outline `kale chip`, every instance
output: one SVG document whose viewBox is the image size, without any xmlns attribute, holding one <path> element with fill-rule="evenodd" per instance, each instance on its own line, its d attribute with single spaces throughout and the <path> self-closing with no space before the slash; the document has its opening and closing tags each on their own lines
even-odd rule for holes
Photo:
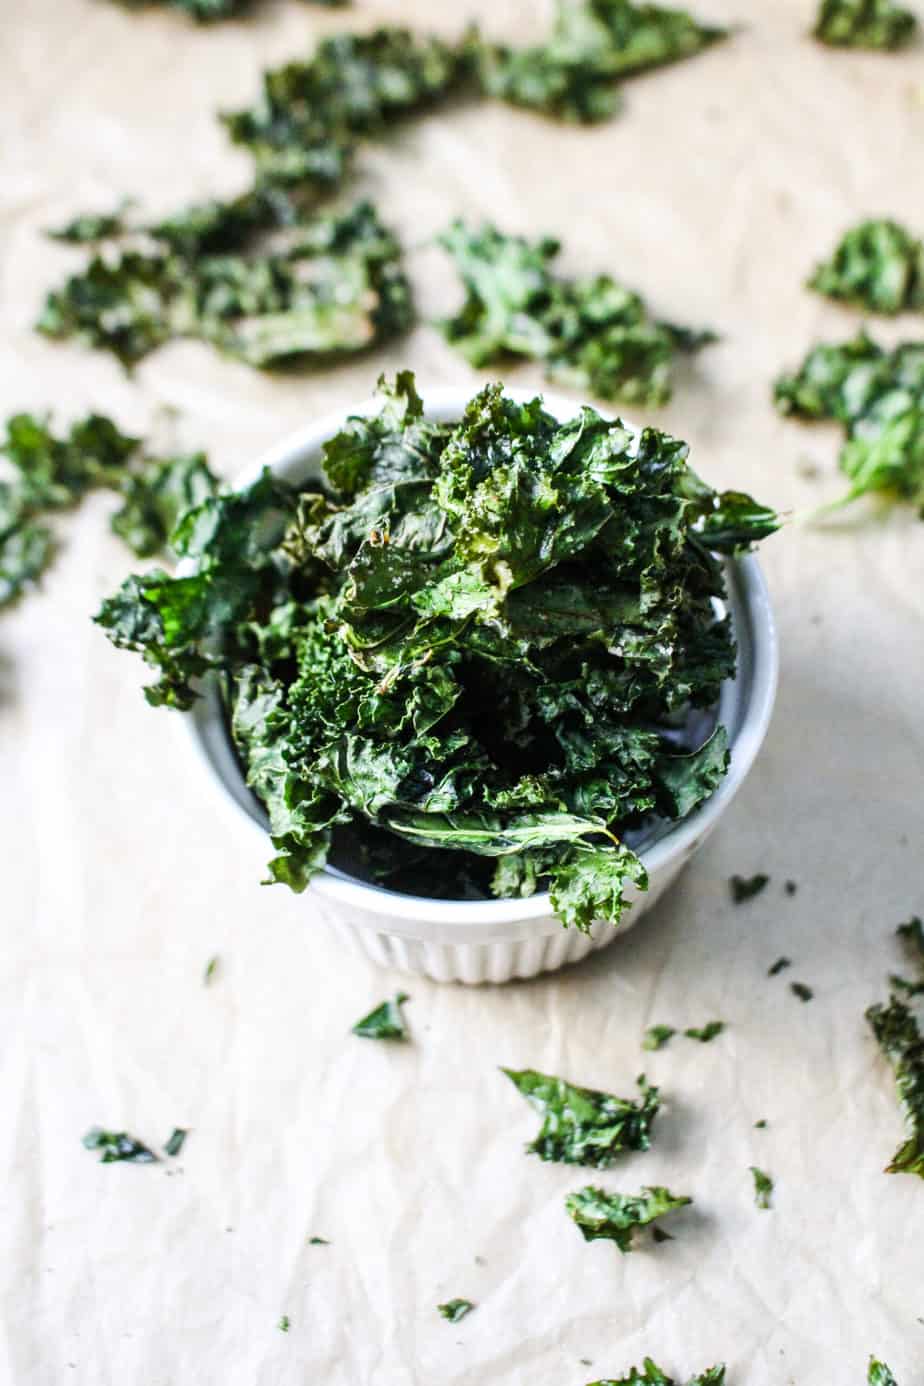
<svg viewBox="0 0 924 1386">
<path fill-rule="evenodd" d="M 642 1048 L 647 1051 L 656 1051 L 663 1048 L 677 1032 L 674 1027 L 664 1024 L 660 1024 L 649 1027 L 645 1032 L 642 1044 Z"/>
<path fill-rule="evenodd" d="M 92 1127 L 82 1139 L 82 1143 L 87 1150 L 102 1151 L 100 1163 L 126 1162 L 141 1164 L 150 1164 L 158 1161 L 158 1156 L 141 1142 L 124 1132 L 112 1132 L 99 1127 Z"/>
<path fill-rule="evenodd" d="M 439 324 L 447 340 L 458 348 L 472 365 L 479 367 L 518 357 L 544 361 L 548 378 L 602 398 L 649 406 L 666 403 L 671 394 L 673 363 L 678 352 L 693 352 L 717 339 L 711 332 L 696 332 L 651 319 L 641 297 L 605 274 L 574 279 L 557 277 L 550 266 L 561 248 L 557 240 L 545 238 L 532 242 L 523 237 L 508 236 L 488 224 L 475 231 L 457 219 L 438 240 L 452 258 L 466 291 L 465 303 L 455 316 Z"/>
<path fill-rule="evenodd" d="M 917 20 L 912 12 L 897 5 L 891 0 L 822 0 L 813 35 L 824 43 L 834 46 L 892 50 L 905 46 L 911 41 L 917 31 Z"/>
<path fill-rule="evenodd" d="M 361 202 L 345 213 L 308 216 L 293 197 L 256 187 L 246 194 L 226 202 L 214 201 L 186 208 L 154 226 L 139 227 L 94 253 L 86 268 L 49 293 L 36 327 L 54 339 L 72 338 L 112 354 L 128 369 L 172 338 L 191 337 L 211 342 L 223 352 L 264 370 L 301 362 L 321 362 L 361 352 L 406 330 L 412 318 L 409 284 L 401 266 L 401 249 L 369 203 Z"/>
<path fill-rule="evenodd" d="M 557 0 L 555 24 L 545 42 L 525 48 L 489 44 L 474 36 L 472 45 L 480 81 L 490 95 L 567 120 L 586 123 L 606 119 L 619 109 L 619 82 L 643 71 L 690 57 L 727 35 L 724 29 L 700 24 L 687 13 L 650 4 L 635 5 L 628 0 Z"/>
<path fill-rule="evenodd" d="M 476 1307 L 474 1303 L 462 1298 L 456 1298 L 437 1306 L 438 1311 L 443 1318 L 454 1324 L 459 1322 Z"/>
<path fill-rule="evenodd" d="M 774 1180 L 758 1167 L 751 1166 L 750 1171 L 753 1179 L 754 1187 L 755 1203 L 758 1209 L 768 1211 L 771 1207 L 771 1198 L 774 1187 Z"/>
<path fill-rule="evenodd" d="M 809 287 L 828 297 L 849 302 L 874 312 L 893 315 L 902 311 L 924 308 L 924 244 L 896 222 L 889 220 L 868 220 L 847 231 L 836 248 L 830 260 L 817 266 L 808 283 Z"/>
<path fill-rule="evenodd" d="M 863 330 L 857 337 L 841 345 L 816 345 L 795 375 L 781 377 L 775 384 L 775 400 L 779 411 L 805 420 L 834 419 L 844 427 L 847 436 L 839 457 L 839 466 L 850 484 L 846 493 L 834 506 L 842 506 L 870 493 L 910 502 L 924 513 L 924 343 L 905 343 L 888 352 L 876 344 Z"/>
<path fill-rule="evenodd" d="M 868 1371 L 868 1386 L 897 1386 L 896 1380 L 888 1366 L 883 1362 L 871 1356 Z"/>
<path fill-rule="evenodd" d="M 886 1168 L 886 1172 L 915 1174 L 924 1179 L 924 1041 L 917 1020 L 905 1003 L 892 995 L 888 1006 L 874 1005 L 867 1009 L 866 1016 L 883 1054 L 893 1068 L 899 1102 L 906 1126 L 907 1138 Z"/>
<path fill-rule="evenodd" d="M 673 1379 L 666 1375 L 650 1358 L 645 1358 L 641 1371 L 635 1367 L 630 1368 L 628 1373 L 617 1379 L 599 1380 L 589 1386 L 677 1386 Z M 722 1365 L 717 1365 L 694 1377 L 689 1381 L 688 1386 L 724 1386 L 726 1367 Z"/>
<path fill-rule="evenodd" d="M 352 1033 L 360 1037 L 393 1040 L 407 1040 L 408 1034 L 401 1007 L 409 998 L 407 994 L 399 992 L 393 1000 L 389 999 L 382 1003 L 352 1027 Z"/>
<path fill-rule="evenodd" d="M 684 1035 L 701 1043 L 708 1043 L 723 1033 L 725 1028 L 725 1022 L 718 1020 L 712 1020 L 700 1028 L 689 1028 L 684 1031 Z"/>
<path fill-rule="evenodd" d="M 642 1076 L 638 1081 L 642 1096 L 638 1103 L 603 1092 L 575 1086 L 561 1079 L 531 1070 L 516 1071 L 501 1069 L 543 1118 L 539 1133 L 527 1147 L 528 1151 L 539 1155 L 542 1160 L 605 1168 L 615 1163 L 619 1155 L 628 1151 L 649 1150 L 651 1126 L 660 1106 L 658 1089 L 648 1085 Z"/>
<path fill-rule="evenodd" d="M 622 1254 L 632 1251 L 635 1232 L 640 1227 L 648 1225 L 670 1212 L 692 1203 L 692 1199 L 685 1196 L 676 1197 L 662 1186 L 644 1187 L 638 1195 L 609 1194 L 599 1188 L 589 1186 L 569 1195 L 566 1200 L 566 1209 L 586 1240 L 607 1239 L 614 1241 Z"/>
<path fill-rule="evenodd" d="M 330 854 L 349 871 L 393 889 L 455 896 L 523 896 L 546 887 L 563 922 L 587 930 L 596 918 L 618 923 L 629 887 L 645 888 L 645 868 L 630 843 L 693 811 L 720 783 L 727 765 L 727 733 L 714 722 L 719 691 L 736 666 L 729 617 L 715 607 L 725 591 L 721 553 L 733 553 L 776 528 L 776 517 L 734 493 L 716 494 L 689 469 L 686 445 L 649 427 L 637 435 L 586 407 L 562 425 L 536 401 L 515 404 L 497 384 L 477 394 L 456 424 L 430 422 L 408 372 L 383 387 L 380 414 L 354 418 L 324 446 L 324 479 L 298 491 L 267 474 L 241 493 L 208 499 L 180 520 L 172 546 L 198 570 L 176 579 L 157 571 L 130 578 L 96 617 L 116 645 L 140 652 L 160 677 L 145 693 L 152 704 L 189 707 L 202 673 L 220 670 L 230 732 L 248 782 L 267 810 L 276 851 L 269 876 L 301 891 Z"/>
</svg>

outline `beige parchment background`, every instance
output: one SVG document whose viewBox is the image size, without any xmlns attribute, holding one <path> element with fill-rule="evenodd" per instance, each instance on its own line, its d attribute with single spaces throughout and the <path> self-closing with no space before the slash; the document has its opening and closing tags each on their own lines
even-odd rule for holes
<svg viewBox="0 0 924 1386">
<path fill-rule="evenodd" d="M 780 623 L 784 675 L 766 751 L 720 830 L 666 901 L 632 933 L 590 964 L 532 983 L 476 991 L 411 982 L 412 1046 L 376 1046 L 349 1037 L 349 1025 L 400 981 L 341 951 L 311 901 L 258 886 L 264 854 L 246 827 L 230 828 L 169 713 L 149 711 L 140 696 L 141 664 L 113 650 L 87 619 L 131 565 L 106 523 L 113 499 L 96 496 L 61 524 L 63 551 L 43 590 L 0 619 L 0 1382 L 36 1386 L 567 1386 L 621 1373 L 647 1352 L 681 1379 L 723 1358 L 731 1386 L 846 1386 L 863 1381 L 870 1350 L 889 1360 L 902 1386 L 924 1384 L 924 1187 L 880 1172 L 901 1134 L 890 1084 L 862 1019 L 898 959 L 890 932 L 924 901 L 921 858 L 924 527 L 909 513 L 857 518 L 824 532 L 792 527 L 766 546 L 765 563 Z M 893 214 L 923 229 L 924 47 L 900 56 L 833 54 L 806 40 L 810 0 L 701 0 L 702 13 L 744 26 L 729 44 L 627 88 L 623 117 L 595 130 L 569 129 L 486 103 L 415 121 L 389 146 L 363 153 L 358 182 L 406 238 L 424 317 L 451 309 L 457 290 L 429 238 L 458 212 L 564 238 L 566 268 L 611 270 L 643 290 L 659 313 L 723 333 L 652 420 L 687 437 L 703 474 L 797 511 L 835 493 L 836 430 L 781 422 L 769 404 L 769 381 L 819 336 L 847 336 L 858 319 L 800 288 L 812 264 L 860 214 Z M 360 0 L 346 17 L 287 0 L 246 22 L 200 31 L 163 12 L 132 16 L 101 0 L 29 0 L 0 14 L 0 407 L 109 410 L 128 427 L 147 428 L 164 404 L 180 409 L 179 442 L 207 448 L 225 477 L 312 415 L 365 397 L 380 369 L 414 366 L 423 385 L 481 380 L 426 325 L 385 353 L 300 379 L 267 380 L 192 343 L 159 351 L 129 381 L 109 359 L 42 340 L 30 330 L 42 293 L 80 257 L 41 238 L 41 228 L 135 192 L 151 211 L 243 185 L 247 163 L 228 146 L 213 113 L 251 97 L 261 68 L 307 51 L 317 34 L 400 19 L 452 35 L 477 14 L 490 31 L 527 38 L 545 18 L 542 0 Z M 654 1148 L 597 1181 L 626 1190 L 661 1181 L 697 1200 L 673 1225 L 675 1241 L 622 1258 L 610 1243 L 585 1245 L 561 1205 L 587 1173 L 524 1156 L 534 1117 L 495 1067 L 534 1066 L 626 1094 L 642 1066 L 668 1098 Z M 175 1168 L 101 1167 L 79 1142 L 91 1123 L 120 1127 L 160 1145 L 176 1124 L 193 1130 Z M 656 1056 L 639 1051 L 647 1023 L 699 1024 L 718 1015 L 730 1028 L 710 1047 L 680 1039 Z M 758 901 L 733 910 L 725 881 L 763 869 L 774 879 Z M 756 1163 L 777 1179 L 774 1211 L 755 1210 L 747 1167 Z M 438 1300 L 471 1297 L 479 1309 L 456 1328 L 436 1316 Z M 921 333 L 920 319 L 882 326 L 884 340 Z M 815 988 L 809 1006 L 789 994 L 789 977 Z M 796 965 L 772 981 L 765 969 L 782 952 Z M 221 973 L 206 990 L 201 971 L 216 953 Z M 804 458 L 823 468 L 819 482 L 799 476 Z M 540 385 L 538 370 L 521 368 L 509 380 Z"/>
</svg>

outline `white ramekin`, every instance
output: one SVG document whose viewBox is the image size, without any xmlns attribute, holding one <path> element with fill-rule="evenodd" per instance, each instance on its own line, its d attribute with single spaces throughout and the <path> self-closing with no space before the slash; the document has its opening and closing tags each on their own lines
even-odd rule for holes
<svg viewBox="0 0 924 1386">
<path fill-rule="evenodd" d="M 731 754 L 728 774 L 709 800 L 641 853 L 650 881 L 648 892 L 629 891 L 632 905 L 618 928 L 598 922 L 589 934 L 564 928 L 551 911 L 547 892 L 523 900 L 443 901 L 403 895 L 358 881 L 331 867 L 318 875 L 309 888 L 315 903 L 344 940 L 381 965 L 447 982 L 499 983 L 532 976 L 570 964 L 607 945 L 655 903 L 711 831 L 745 779 L 766 734 L 776 693 L 778 654 L 775 627 L 766 587 L 756 560 L 749 555 L 727 563 L 728 602 L 738 646 L 737 675 L 724 686 L 718 716 L 728 730 Z M 181 719 L 190 732 L 199 759 L 222 796 L 251 827 L 266 837 L 268 857 L 272 853 L 264 810 L 245 785 L 228 737 L 218 693 L 206 685 L 192 711 Z M 324 417 L 285 439 L 240 476 L 239 485 L 251 483 L 265 466 L 289 482 L 300 483 L 320 474 L 321 445 L 345 424 L 346 412 Z M 428 416 L 443 421 L 459 418 L 468 398 L 457 388 L 422 391 Z M 545 394 L 545 408 L 564 422 L 580 407 L 573 401 Z M 348 413 L 366 415 L 378 408 L 374 400 L 365 400 Z M 533 396 L 526 391 L 508 390 L 513 399 L 524 402 Z M 188 560 L 177 569 L 182 576 L 195 568 Z"/>
</svg>

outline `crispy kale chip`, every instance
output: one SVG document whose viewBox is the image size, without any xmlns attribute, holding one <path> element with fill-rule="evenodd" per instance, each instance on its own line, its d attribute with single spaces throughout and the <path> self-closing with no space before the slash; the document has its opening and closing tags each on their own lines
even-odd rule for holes
<svg viewBox="0 0 924 1386">
<path fill-rule="evenodd" d="M 476 1307 L 474 1303 L 462 1298 L 456 1298 L 437 1306 L 438 1311 L 443 1318 L 454 1324 L 459 1322 Z"/>
<path fill-rule="evenodd" d="M 399 992 L 394 998 L 385 1001 L 352 1027 L 352 1033 L 360 1037 L 393 1040 L 407 1040 L 408 1034 L 401 1007 L 409 998 L 406 993 Z"/>
<path fill-rule="evenodd" d="M 866 1017 L 883 1054 L 893 1069 L 899 1103 L 905 1122 L 907 1138 L 886 1168 L 886 1172 L 915 1174 L 924 1179 L 924 1041 L 917 1020 L 904 1002 L 892 995 L 888 1006 L 874 1005 L 867 1010 Z"/>
<path fill-rule="evenodd" d="M 871 1356 L 868 1371 L 868 1386 L 897 1386 L 897 1382 L 888 1366 L 883 1362 Z"/>
<path fill-rule="evenodd" d="M 401 265 L 401 249 L 369 203 L 360 203 L 347 213 L 307 216 L 288 196 L 255 190 L 240 198 L 190 207 L 159 223 L 133 231 L 94 254 L 86 267 L 48 295 L 36 329 L 54 339 L 74 338 L 96 349 L 111 352 L 127 369 L 172 338 L 191 337 L 210 342 L 223 352 L 261 369 L 324 361 L 363 351 L 406 330 L 411 319 L 410 289 Z"/>
<path fill-rule="evenodd" d="M 724 1032 L 725 1022 L 718 1020 L 712 1020 L 700 1028 L 689 1028 L 684 1031 L 684 1035 L 701 1043 L 706 1043 L 710 1042 Z"/>
<path fill-rule="evenodd" d="M 750 1171 L 753 1179 L 755 1202 L 758 1209 L 768 1211 L 771 1207 L 771 1198 L 774 1187 L 774 1180 L 758 1167 L 751 1166 Z"/>
<path fill-rule="evenodd" d="M 641 1370 L 633 1366 L 626 1374 L 617 1379 L 608 1379 L 595 1382 L 590 1386 L 677 1386 L 674 1379 L 665 1374 L 650 1358 L 645 1358 Z M 692 1378 L 686 1386 L 725 1386 L 725 1365 L 717 1365 Z"/>
<path fill-rule="evenodd" d="M 101 1163 L 125 1162 L 141 1164 L 158 1162 L 158 1156 L 141 1142 L 124 1132 L 114 1132 L 93 1126 L 82 1139 L 82 1143 L 87 1150 L 101 1151 Z"/>
<path fill-rule="evenodd" d="M 693 331 L 650 319 L 642 298 L 605 274 L 569 280 L 556 275 L 551 266 L 561 247 L 549 237 L 533 242 L 519 236 L 508 236 L 487 224 L 475 231 L 457 219 L 439 239 L 452 258 L 467 294 L 459 313 L 439 325 L 445 336 L 474 366 L 486 366 L 515 356 L 544 361 L 548 378 L 605 398 L 649 406 L 663 404 L 670 398 L 674 360 L 679 352 L 695 351 L 716 339 L 712 333 Z"/>
<path fill-rule="evenodd" d="M 814 36 L 823 42 L 833 46 L 891 50 L 901 48 L 910 42 L 916 33 L 917 21 L 914 13 L 888 0 L 821 0 Z"/>
<path fill-rule="evenodd" d="M 543 43 L 523 48 L 488 44 L 475 37 L 472 44 L 481 83 L 492 96 L 574 122 L 596 122 L 610 117 L 619 107 L 619 82 L 641 72 L 692 56 L 727 35 L 724 29 L 700 24 L 686 12 L 648 4 L 636 5 L 627 0 L 558 0 L 554 27 Z"/>
<path fill-rule="evenodd" d="M 879 346 L 862 330 L 857 337 L 841 345 L 822 344 L 811 350 L 796 375 L 780 377 L 775 386 L 775 401 L 780 412 L 805 420 L 833 419 L 843 426 L 847 437 L 839 455 L 839 465 L 850 487 L 836 506 L 841 506 L 869 493 L 909 502 L 924 514 L 924 429 L 920 423 L 924 412 L 924 343 L 904 343 L 890 352 Z"/>
<path fill-rule="evenodd" d="M 659 1186 L 645 1187 L 637 1195 L 609 1194 L 599 1188 L 589 1186 L 569 1195 L 566 1200 L 566 1209 L 586 1240 L 607 1239 L 614 1241 L 621 1252 L 626 1253 L 632 1251 L 635 1232 L 639 1227 L 646 1226 L 670 1212 L 692 1203 L 692 1199 L 685 1196 L 676 1197 L 665 1188 Z"/>
<path fill-rule="evenodd" d="M 808 282 L 809 287 L 828 297 L 849 302 L 874 312 L 892 315 L 907 310 L 924 308 L 924 245 L 903 227 L 892 220 L 868 220 L 847 231 L 829 261 L 818 265 Z"/>
<path fill-rule="evenodd" d="M 394 121 L 441 103 L 454 91 L 468 70 L 466 55 L 435 38 L 414 36 L 407 28 L 382 28 L 365 35 L 343 33 L 323 40 L 308 60 L 292 62 L 263 74 L 261 94 L 254 106 L 222 117 L 233 140 L 253 154 L 261 180 L 286 186 L 299 182 L 325 150 L 338 150 L 345 159 L 356 138 L 378 134 Z"/>
<path fill-rule="evenodd" d="M 642 1095 L 638 1103 L 603 1092 L 575 1086 L 559 1078 L 528 1070 L 519 1071 L 501 1069 L 543 1118 L 539 1133 L 526 1149 L 546 1160 L 602 1168 L 613 1165 L 621 1153 L 649 1150 L 651 1125 L 660 1107 L 658 1089 L 648 1085 L 643 1077 L 638 1080 Z"/>
<path fill-rule="evenodd" d="M 648 1028 L 643 1036 L 642 1048 L 648 1051 L 656 1051 L 664 1048 L 673 1036 L 677 1033 L 674 1027 L 664 1024 L 659 1024 Z"/>
<path fill-rule="evenodd" d="M 325 447 L 325 479 L 298 491 L 267 476 L 237 495 L 210 498 L 183 518 L 172 539 L 178 555 L 194 560 L 199 570 L 176 579 L 157 571 L 130 578 L 97 617 L 117 645 L 139 651 L 161 679 L 146 692 L 151 703 L 187 707 L 204 672 L 221 671 L 231 735 L 250 786 L 266 808 L 277 853 L 269 875 L 300 890 L 331 852 L 348 871 L 397 890 L 462 898 L 529 895 L 546 887 L 563 922 L 585 930 L 597 919 L 617 922 L 647 878 L 632 843 L 690 812 L 713 792 L 728 763 L 726 734 L 714 721 L 719 690 L 735 668 L 730 620 L 715 607 L 725 591 L 720 553 L 734 553 L 767 532 L 767 511 L 714 492 L 690 470 L 685 444 L 651 428 L 636 434 L 586 408 L 561 425 L 537 401 L 515 403 L 496 385 L 480 392 L 455 424 L 429 421 L 408 373 L 383 390 L 380 414 L 352 419 Z"/>
</svg>

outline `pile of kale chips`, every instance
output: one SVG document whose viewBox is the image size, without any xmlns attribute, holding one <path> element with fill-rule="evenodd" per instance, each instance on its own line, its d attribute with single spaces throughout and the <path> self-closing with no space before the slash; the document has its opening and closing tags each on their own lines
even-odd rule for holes
<svg viewBox="0 0 924 1386">
<path fill-rule="evenodd" d="M 454 424 L 428 420 L 408 372 L 391 389 L 381 384 L 381 412 L 354 419 L 324 447 L 324 481 L 296 489 L 267 473 L 243 492 L 208 499 L 181 519 L 171 545 L 198 570 L 177 578 L 158 571 L 130 578 L 96 617 L 117 645 L 141 652 L 160 677 L 146 692 L 151 703 L 188 708 L 202 673 L 218 672 L 233 742 L 252 789 L 267 808 L 276 852 L 270 876 L 300 891 L 331 854 L 357 873 L 394 889 L 459 898 L 527 896 L 546 886 L 562 922 L 586 929 L 595 919 L 620 920 L 626 885 L 646 886 L 643 863 L 623 838 L 652 817 L 682 818 L 713 792 L 728 768 L 727 734 L 709 714 L 735 665 L 734 635 L 719 604 L 725 592 L 721 556 L 745 549 L 777 528 L 777 516 L 739 492 L 715 493 L 690 469 L 686 444 L 650 427 L 637 434 L 585 407 L 561 425 L 536 400 L 515 403 L 495 384 L 478 394 Z"/>
</svg>

